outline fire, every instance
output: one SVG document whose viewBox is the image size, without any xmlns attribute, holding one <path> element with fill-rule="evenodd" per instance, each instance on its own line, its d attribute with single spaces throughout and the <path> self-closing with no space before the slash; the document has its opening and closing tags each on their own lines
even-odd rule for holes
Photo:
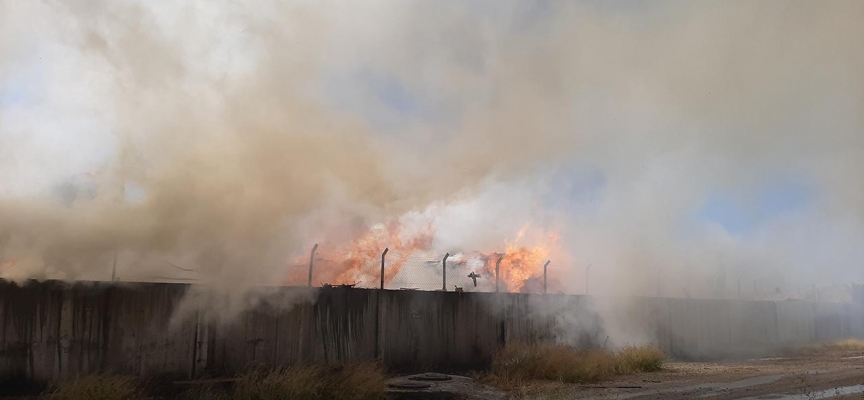
<svg viewBox="0 0 864 400">
<path fill-rule="evenodd" d="M 519 243 L 527 236 L 528 224 L 518 232 L 514 241 L 505 243 L 505 252 L 498 254 L 491 253 L 484 254 L 485 267 L 491 276 L 494 276 L 498 259 L 501 258 L 499 277 L 500 282 L 504 286 L 501 290 L 516 292 L 526 291 L 526 282 L 532 279 L 542 278 L 544 264 L 555 255 L 562 255 L 559 246 L 558 234 L 554 232 L 543 236 L 533 244 L 529 245 Z"/>
<path fill-rule="evenodd" d="M 349 243 L 332 248 L 322 245 L 314 260 L 314 282 L 336 284 L 361 284 L 367 287 L 377 287 L 380 279 L 380 262 L 382 253 L 385 248 L 389 249 L 386 259 L 384 281 L 389 282 L 401 271 L 402 267 L 412 254 L 429 251 L 434 234 L 430 223 L 408 233 L 400 221 L 396 220 L 374 227 Z M 299 282 L 300 268 L 288 277 L 290 282 Z M 299 266 L 299 259 L 294 263 Z"/>
<path fill-rule="evenodd" d="M 408 230 L 398 219 L 373 228 L 351 241 L 335 247 L 322 242 L 314 261 L 313 284 L 327 283 L 334 284 L 359 284 L 366 287 L 375 287 L 379 286 L 381 255 L 385 248 L 389 248 L 385 265 L 385 285 L 393 281 L 411 257 L 444 257 L 432 248 L 435 231 L 432 223 Z M 504 251 L 476 251 L 453 254 L 447 266 L 464 266 L 475 265 L 486 272 L 483 276 L 492 279 L 488 282 L 494 282 L 496 262 L 501 257 L 499 282 L 503 291 L 518 292 L 527 290 L 531 280 L 542 279 L 544 263 L 549 259 L 562 256 L 557 233 L 536 229 L 527 224 L 514 234 L 515 240 L 504 242 Z M 293 264 L 297 266 L 289 276 L 288 282 L 295 284 L 306 281 L 306 269 L 309 259 L 294 260 Z M 440 266 L 436 270 L 429 269 L 429 279 L 438 279 Z"/>
<path fill-rule="evenodd" d="M 523 290 L 526 282 L 530 279 L 542 276 L 542 266 L 548 258 L 548 252 L 543 246 L 533 247 L 531 248 L 507 246 L 500 265 L 500 280 L 506 287 L 507 291 L 511 291 L 518 292 Z M 493 274 L 495 273 L 495 264 L 497 260 L 489 260 L 486 265 L 488 271 Z"/>
</svg>

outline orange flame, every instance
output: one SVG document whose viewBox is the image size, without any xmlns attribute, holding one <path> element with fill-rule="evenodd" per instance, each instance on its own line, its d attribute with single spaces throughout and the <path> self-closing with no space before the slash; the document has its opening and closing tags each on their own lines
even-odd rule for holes
<svg viewBox="0 0 864 400">
<path fill-rule="evenodd" d="M 521 245 L 517 243 L 527 235 L 528 224 L 519 231 L 516 241 L 506 243 L 504 253 L 490 253 L 484 254 L 480 257 L 484 260 L 484 266 L 491 276 L 494 276 L 497 262 L 501 257 L 499 281 L 503 284 L 502 291 L 517 292 L 527 291 L 526 285 L 530 280 L 543 278 L 543 264 L 554 256 L 561 254 L 558 244 L 558 236 L 555 232 L 545 235 L 538 243 L 531 245 Z"/>
<path fill-rule="evenodd" d="M 359 283 L 367 287 L 379 286 L 381 254 L 385 248 L 390 248 L 386 258 L 385 285 L 390 283 L 399 273 L 407 260 L 413 255 L 429 255 L 435 234 L 432 223 L 407 233 L 404 226 L 398 221 L 392 221 L 368 231 L 350 242 L 334 248 L 322 244 L 320 252 L 315 258 L 313 283 L 348 284 Z M 465 264 L 470 260 L 477 262 L 494 278 L 495 265 L 499 257 L 503 256 L 500 266 L 501 291 L 519 292 L 527 290 L 526 283 L 543 277 L 543 265 L 548 259 L 561 254 L 557 233 L 538 230 L 531 231 L 528 223 L 517 232 L 513 241 L 505 241 L 504 252 L 474 252 L 460 253 L 449 265 Z M 296 284 L 305 282 L 308 263 L 307 259 L 294 261 L 296 267 L 289 276 L 288 282 Z"/>
<path fill-rule="evenodd" d="M 400 272 L 402 267 L 411 255 L 420 251 L 429 251 L 434 235 L 431 225 L 426 225 L 409 234 L 399 221 L 392 221 L 386 224 L 373 228 L 352 241 L 333 248 L 322 245 L 321 249 L 315 257 L 313 283 L 346 284 L 359 283 L 367 287 L 375 287 L 379 285 L 381 256 L 385 248 L 390 248 L 386 257 L 385 282 L 390 282 Z M 300 280 L 302 270 L 297 267 L 289 277 L 289 282 L 295 283 Z M 295 265 L 300 265 L 299 261 L 295 261 Z"/>
</svg>

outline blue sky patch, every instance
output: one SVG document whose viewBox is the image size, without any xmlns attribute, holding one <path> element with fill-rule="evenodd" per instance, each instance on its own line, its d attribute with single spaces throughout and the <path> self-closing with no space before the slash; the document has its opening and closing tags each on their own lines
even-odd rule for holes
<svg viewBox="0 0 864 400">
<path fill-rule="evenodd" d="M 698 214 L 702 220 L 715 222 L 723 226 L 726 231 L 732 234 L 746 234 L 761 224 L 782 215 L 802 210 L 812 203 L 816 195 L 815 190 L 810 186 L 802 182 L 788 179 L 778 179 L 762 186 L 750 193 L 738 196 L 720 193 L 714 193 L 710 195 Z"/>
<path fill-rule="evenodd" d="M 38 104 L 38 100 L 34 93 L 33 84 L 22 79 L 8 79 L 7 81 L 0 83 L 0 107 L 29 107 Z"/>
<path fill-rule="evenodd" d="M 369 78 L 377 99 L 389 109 L 402 115 L 415 115 L 419 113 L 421 109 L 416 98 L 405 88 L 395 76 L 387 74 L 368 74 Z"/>
</svg>

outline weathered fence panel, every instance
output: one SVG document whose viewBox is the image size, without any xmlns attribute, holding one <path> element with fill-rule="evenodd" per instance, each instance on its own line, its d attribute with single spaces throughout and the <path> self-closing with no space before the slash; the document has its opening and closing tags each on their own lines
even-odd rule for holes
<svg viewBox="0 0 864 400">
<path fill-rule="evenodd" d="M 864 310 L 860 305 L 823 303 L 643 298 L 604 298 L 559 295 L 401 291 L 365 289 L 288 287 L 265 290 L 247 309 L 228 315 L 205 301 L 190 301 L 194 296 L 189 285 L 34 282 L 19 285 L 0 280 L 0 376 L 46 381 L 103 371 L 137 375 L 174 374 L 191 378 L 205 373 L 231 375 L 256 366 L 283 366 L 296 364 L 379 360 L 396 369 L 433 369 L 476 368 L 486 366 L 498 348 L 512 342 L 556 342 L 577 345 L 617 346 L 647 342 L 657 344 L 675 357 L 690 358 L 754 355 L 780 347 L 852 337 L 864 338 Z"/>
</svg>

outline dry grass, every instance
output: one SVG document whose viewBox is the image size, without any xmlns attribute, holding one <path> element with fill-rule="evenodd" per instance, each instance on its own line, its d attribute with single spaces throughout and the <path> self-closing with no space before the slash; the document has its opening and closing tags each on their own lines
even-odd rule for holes
<svg viewBox="0 0 864 400">
<path fill-rule="evenodd" d="M 240 377 L 235 387 L 232 399 L 239 400 L 305 400 L 328 399 L 363 400 L 381 399 L 385 386 L 385 376 L 382 368 L 378 364 L 366 363 L 353 365 L 335 366 L 303 366 L 291 367 L 281 370 L 259 371 L 246 374 Z"/>
<path fill-rule="evenodd" d="M 790 356 L 811 356 L 823 354 L 849 353 L 858 352 L 864 352 L 864 341 L 857 339 L 845 339 L 836 341 L 820 343 L 787 349 L 781 352 L 782 354 Z"/>
<path fill-rule="evenodd" d="M 664 353 L 659 347 L 648 345 L 650 346 L 628 346 L 615 353 L 616 374 L 629 374 L 643 372 L 652 372 L 661 370 L 665 357 Z"/>
<path fill-rule="evenodd" d="M 181 394 L 178 398 L 185 400 L 304 400 L 331 399 L 358 400 L 377 400 L 382 398 L 385 385 L 385 371 L 376 363 L 365 364 L 296 366 L 278 370 L 260 370 L 242 375 L 238 378 L 233 388 L 216 385 L 204 385 L 193 387 Z M 41 398 L 56 400 L 133 400 L 142 398 L 146 388 L 133 377 L 110 375 L 92 375 L 59 383 Z"/>
<path fill-rule="evenodd" d="M 232 398 L 230 391 L 217 387 L 204 385 L 206 386 L 199 386 L 191 388 L 178 397 L 181 400 L 231 400 Z"/>
<path fill-rule="evenodd" d="M 857 352 L 864 351 L 864 341 L 857 339 L 844 339 L 846 340 L 841 340 L 827 343 L 823 343 L 821 346 L 823 350 L 830 352 Z"/>
<path fill-rule="evenodd" d="M 635 347 L 628 347 L 617 353 L 601 350 L 582 350 L 562 345 L 537 345 L 511 344 L 498 352 L 493 360 L 492 369 L 486 380 L 499 387 L 514 388 L 534 380 L 546 380 L 570 383 L 590 383 L 608 379 L 617 374 L 626 374 L 661 370 L 665 356 L 661 350 L 653 346 Z"/>
<path fill-rule="evenodd" d="M 112 375 L 103 374 L 101 375 L 93 375 L 81 377 L 71 380 L 61 382 L 51 389 L 47 398 L 59 400 L 124 400 L 135 399 L 138 393 L 139 389 L 137 382 L 134 378 L 126 376 Z"/>
</svg>

